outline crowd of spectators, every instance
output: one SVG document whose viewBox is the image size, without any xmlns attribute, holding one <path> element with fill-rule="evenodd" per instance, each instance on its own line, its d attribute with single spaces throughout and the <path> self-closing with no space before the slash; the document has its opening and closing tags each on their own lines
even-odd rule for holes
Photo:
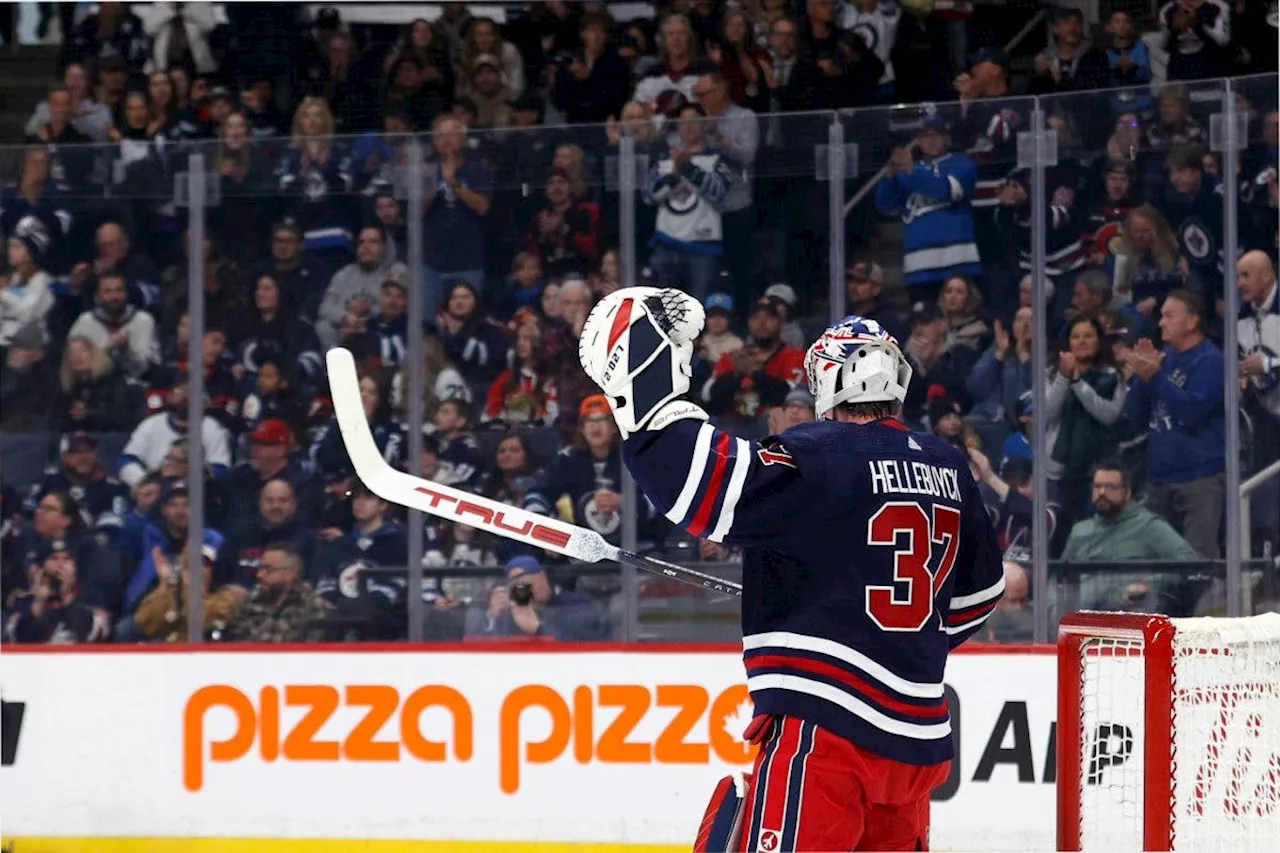
<svg viewBox="0 0 1280 853">
<path fill-rule="evenodd" d="M 65 23 L 60 76 L 9 151 L 13 182 L 0 189 L 0 227 L 8 241 L 0 294 L 0 431 L 46 437 L 49 467 L 36 477 L 3 479 L 5 641 L 182 640 L 195 559 L 184 552 L 193 514 L 203 521 L 200 583 L 207 637 L 263 641 L 404 636 L 408 539 L 404 514 L 368 492 L 353 475 L 331 414 L 322 353 L 339 344 L 357 353 L 365 410 L 386 460 L 424 477 L 576 521 L 618 542 L 624 511 L 635 511 L 640 544 L 711 562 L 733 562 L 732 550 L 690 541 L 642 504 L 624 508 L 616 426 L 577 361 L 577 339 L 594 300 L 624 285 L 615 169 L 624 135 L 641 157 L 635 217 L 639 278 L 699 295 L 709 315 L 695 361 L 694 392 L 711 413 L 745 434 L 778 433 L 815 415 L 801 370 L 809 316 L 827 311 L 827 184 L 814 180 L 813 152 L 833 117 L 796 113 L 854 108 L 847 137 L 887 164 L 850 224 L 846 308 L 878 321 L 901 341 L 915 368 L 903 419 L 967 449 L 1005 546 L 1012 594 L 991 629 L 994 640 L 1022 639 L 1034 462 L 1047 466 L 1053 556 L 1079 562 L 1221 558 L 1225 451 L 1223 269 L 1237 266 L 1242 420 L 1250 471 L 1280 457 L 1280 297 L 1276 297 L 1277 129 L 1274 26 L 1249 2 L 1186 0 L 1165 4 L 1147 34 L 1122 10 L 1090 41 L 1077 10 L 1060 9 L 1025 82 L 1057 134 L 1057 162 L 1045 169 L 1046 221 L 1031 221 L 1032 173 L 1017 156 L 1018 134 L 1030 127 L 1032 100 L 1013 95 L 1010 59 L 967 25 L 967 11 L 888 2 L 681 0 L 658 4 L 654 18 L 615 22 L 606 3 L 538 3 L 498 24 L 454 3 L 398 29 L 348 27 L 331 8 L 303 26 L 289 4 L 227 4 L 223 23 L 207 3 L 153 3 L 137 14 L 117 2 Z M 429 636 L 603 639 L 614 630 L 607 587 L 471 527 L 425 520 Z M 1209 119 L 1232 96 L 1249 129 L 1238 164 L 1239 259 L 1223 255 L 1222 156 L 1207 148 Z M 173 182 L 199 152 L 218 181 L 202 245 L 193 245 Z M 1210 607 L 1190 592 L 1139 581 L 1090 587 L 1097 604 Z M 421 275 L 411 271 L 402 165 L 412 150 L 425 152 Z M 1032 228 L 1046 230 L 1048 326 L 1036 329 L 1031 309 Z M 206 470 L 187 467 L 188 376 L 199 369 L 207 402 L 199 433 Z M 1033 412 L 1031 354 L 1036 335 L 1052 341 L 1044 413 Z M 191 340 L 187 299 L 191 252 L 203 268 L 205 334 Z M 406 419 L 411 394 L 422 394 L 424 452 L 409 459 Z M 424 326 L 423 387 L 408 386 L 409 327 Z M 1263 495 L 1257 547 L 1280 535 L 1280 510 Z M 1034 417 L 1046 418 L 1047 453 L 1033 452 Z M 189 505 L 188 477 L 202 477 L 204 506 Z M 1231 90 L 1215 77 L 1255 73 Z"/>
</svg>

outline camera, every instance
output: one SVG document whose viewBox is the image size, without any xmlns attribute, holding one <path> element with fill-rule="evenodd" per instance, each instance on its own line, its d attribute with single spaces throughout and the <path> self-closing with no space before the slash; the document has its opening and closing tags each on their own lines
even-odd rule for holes
<svg viewBox="0 0 1280 853">
<path fill-rule="evenodd" d="M 62 582 L 60 577 L 50 572 L 46 572 L 46 579 L 51 595 L 56 598 L 62 596 Z"/>
<path fill-rule="evenodd" d="M 533 596 L 532 587 L 529 582 L 516 583 L 511 585 L 509 593 L 511 601 L 516 605 L 522 606 L 526 606 L 530 604 Z"/>
</svg>

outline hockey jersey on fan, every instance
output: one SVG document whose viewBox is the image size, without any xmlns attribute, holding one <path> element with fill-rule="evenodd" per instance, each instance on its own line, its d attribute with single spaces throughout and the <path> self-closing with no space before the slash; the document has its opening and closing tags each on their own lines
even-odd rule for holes
<svg viewBox="0 0 1280 853">
<path fill-rule="evenodd" d="M 966 154 L 948 153 L 931 162 L 917 161 L 911 171 L 894 173 L 875 186 L 875 205 L 883 215 L 899 215 L 904 223 L 904 282 L 908 286 L 942 281 L 956 275 L 977 276 L 982 272 L 971 207 L 977 176 L 975 163 Z"/>
<path fill-rule="evenodd" d="M 654 241 L 668 244 L 682 250 L 707 255 L 720 256 L 722 252 L 722 220 L 719 205 L 725 200 L 732 177 L 728 166 L 720 155 L 713 151 L 704 151 L 693 155 L 681 166 L 669 154 L 656 161 L 650 170 L 644 193 L 646 201 L 657 206 Z"/>
<path fill-rule="evenodd" d="M 942 693 L 947 652 L 976 633 L 1000 600 L 1004 586 L 1001 559 L 992 525 L 963 453 L 933 436 L 913 433 L 895 419 L 862 425 L 828 421 L 802 424 L 763 442 L 748 441 L 694 420 L 679 420 L 662 430 L 636 433 L 623 444 L 624 457 L 641 490 L 667 518 L 697 536 L 743 548 L 743 654 L 756 714 L 781 714 L 811 722 L 885 758 L 925 767 L 953 758 L 949 713 Z"/>
</svg>

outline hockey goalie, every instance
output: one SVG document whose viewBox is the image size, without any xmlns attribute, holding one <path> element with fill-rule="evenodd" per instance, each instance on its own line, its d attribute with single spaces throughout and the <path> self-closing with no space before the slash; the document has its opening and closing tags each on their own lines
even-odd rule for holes
<svg viewBox="0 0 1280 853">
<path fill-rule="evenodd" d="M 694 849 L 755 851 L 928 850 L 930 792 L 946 779 L 954 750 L 942 679 L 948 652 L 976 633 L 1004 593 L 1001 563 L 990 522 L 963 454 L 934 436 L 912 433 L 897 419 L 912 373 L 895 340 L 875 323 L 852 315 L 830 328 L 808 349 L 805 366 L 819 419 L 756 443 L 712 427 L 705 410 L 686 400 L 694 342 L 706 319 L 701 304 L 681 291 L 634 286 L 607 296 L 592 310 L 579 343 L 582 365 L 608 398 L 624 441 L 623 458 L 641 490 L 666 517 L 693 535 L 743 548 L 742 626 L 745 669 L 756 714 L 744 736 L 760 748 L 750 777 L 722 779 L 713 796 Z"/>
</svg>

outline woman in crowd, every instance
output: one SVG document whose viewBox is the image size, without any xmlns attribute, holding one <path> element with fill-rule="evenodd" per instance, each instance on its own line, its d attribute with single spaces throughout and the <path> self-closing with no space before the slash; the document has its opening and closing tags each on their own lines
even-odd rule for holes
<svg viewBox="0 0 1280 853">
<path fill-rule="evenodd" d="M 392 416 L 392 411 L 389 401 L 389 384 L 368 371 L 362 371 L 359 382 L 359 389 L 364 412 L 377 446 L 384 460 L 394 467 L 400 467 L 407 449 L 404 430 Z M 320 431 L 310 447 L 310 457 L 318 473 L 323 477 L 344 472 L 350 465 L 337 423 L 335 419 Z"/>
<path fill-rule="evenodd" d="M 765 81 L 763 66 L 772 64 L 768 51 L 754 43 L 753 28 L 746 13 L 742 11 L 730 11 L 724 15 L 719 42 L 708 45 L 708 59 L 719 66 L 729 83 L 730 97 L 734 103 L 751 109 L 758 113 L 768 112 L 769 88 Z"/>
<path fill-rule="evenodd" d="M 239 345 L 234 372 L 237 380 L 256 377 L 263 358 L 269 356 L 290 365 L 296 376 L 309 386 L 323 387 L 324 378 L 320 344 L 313 327 L 290 310 L 291 296 L 283 292 L 278 280 L 273 275 L 263 274 L 258 277 L 254 291 L 254 307 L 246 321 L 245 331 Z"/>
<path fill-rule="evenodd" d="M 613 543 L 617 543 L 621 534 L 622 519 L 620 438 L 606 399 L 597 393 L 582 401 L 572 445 L 555 456 L 524 498 L 524 508 L 546 515 L 555 515 L 558 504 L 566 498 L 572 507 L 574 522 L 598 533 Z"/>
<path fill-rule="evenodd" d="M 59 377 L 65 404 L 61 429 L 65 431 L 120 432 L 133 430 L 139 419 L 139 408 L 132 401 L 124 378 L 116 369 L 105 351 L 84 336 L 74 336 L 67 341 Z"/>
<path fill-rule="evenodd" d="M 957 352 L 958 368 L 966 374 L 990 339 L 990 328 L 981 315 L 982 295 L 977 286 L 971 279 L 963 276 L 955 276 L 944 282 L 938 298 L 938 306 L 948 323 L 947 349 L 964 348 Z"/>
<path fill-rule="evenodd" d="M 271 206 L 262 202 L 273 194 L 270 173 L 254 144 L 248 119 L 243 112 L 233 112 L 218 129 L 218 142 L 213 156 L 212 171 L 219 176 L 221 203 L 210 213 L 230 258 L 242 267 L 249 267 L 268 255 L 270 231 L 268 218 Z"/>
<path fill-rule="evenodd" d="M 50 276 L 43 268 L 44 256 L 53 240 L 44 224 L 36 216 L 27 216 L 20 219 L 7 241 L 7 259 L 10 272 L 6 275 L 0 275 L 0 348 L 9 346 L 14 336 L 21 330 L 30 326 L 39 326 L 42 338 L 45 333 L 46 318 L 55 304 Z"/>
<path fill-rule="evenodd" d="M 530 320 L 520 324 L 516 332 L 515 345 L 509 355 L 510 367 L 499 375 L 490 386 L 482 419 L 483 423 L 510 427 L 522 425 L 550 426 L 555 423 L 558 412 L 553 390 L 535 368 L 534 358 L 541 338 L 537 322 Z"/>
<path fill-rule="evenodd" d="M 395 47 L 388 55 L 384 63 L 384 72 L 388 73 L 401 59 L 416 59 L 421 72 L 423 87 L 419 94 L 437 96 L 446 100 L 455 88 L 453 65 L 450 60 L 448 46 L 435 32 L 426 19 L 418 18 L 404 28 Z"/>
<path fill-rule="evenodd" d="M 291 146 L 278 172 L 278 191 L 284 195 L 286 212 L 297 219 L 303 232 L 305 250 L 315 253 L 334 269 L 339 269 L 350 260 L 354 245 L 352 226 L 351 200 L 347 197 L 354 184 L 348 158 L 334 137 L 334 119 L 327 102 L 320 97 L 306 97 L 298 107 L 294 116 Z"/>
<path fill-rule="evenodd" d="M 444 308 L 437 317 L 437 329 L 446 354 L 469 383 L 487 386 L 502 369 L 506 355 L 508 343 L 501 327 L 488 318 L 481 304 L 475 288 L 467 282 L 455 282 L 449 291 Z"/>
<path fill-rule="evenodd" d="M 124 98 L 121 125 L 111 127 L 109 134 L 115 145 L 110 168 L 110 189 L 112 195 L 124 200 L 131 216 L 141 227 L 142 233 L 151 233 L 161 229 L 172 186 L 172 159 L 174 152 L 166 137 L 159 134 L 152 120 L 147 95 L 142 92 L 130 92 Z"/>
<path fill-rule="evenodd" d="M 1069 523 L 1082 517 L 1090 497 L 1091 467 L 1114 453 L 1117 447 L 1116 428 L 1122 417 L 1126 387 L 1112 361 L 1104 330 L 1096 318 L 1079 316 L 1069 325 L 1064 350 L 1059 353 L 1056 366 L 1050 369 L 1045 401 L 1046 447 L 1049 451 L 1046 468 L 1051 494 L 1063 507 Z"/>
<path fill-rule="evenodd" d="M 561 281 L 549 281 L 543 288 L 537 307 L 537 316 L 544 320 L 560 320 L 563 316 L 563 312 L 560 297 Z"/>
<path fill-rule="evenodd" d="M 619 251 L 613 247 L 604 252 L 601 258 L 599 267 L 589 278 L 589 282 L 595 301 L 621 288 L 621 261 Z"/>
<path fill-rule="evenodd" d="M 1010 330 L 999 320 L 994 320 L 994 342 L 979 359 L 968 376 L 967 383 L 968 390 L 975 403 L 972 414 L 992 422 L 1014 419 L 1019 398 L 1032 388 L 1032 363 L 1033 315 L 1032 307 L 1021 307 L 1016 311 Z"/>
<path fill-rule="evenodd" d="M 635 101 L 629 101 L 622 108 L 617 118 L 610 118 L 605 126 L 606 141 L 609 147 L 604 151 L 611 156 L 618 156 L 617 150 L 623 137 L 628 135 L 634 142 L 634 150 L 637 157 L 650 156 L 660 141 L 660 135 L 646 106 Z M 636 246 L 647 245 L 654 232 L 657 208 L 647 205 L 635 205 Z M 606 225 L 618 222 L 620 214 L 617 208 L 617 194 L 605 193 L 601 200 L 603 213 L 602 220 Z M 617 237 L 610 230 L 602 235 L 608 241 Z"/>
<path fill-rule="evenodd" d="M 149 102 L 147 131 L 154 135 L 167 135 L 176 120 L 178 110 L 174 85 L 169 73 L 164 71 L 156 71 L 148 76 L 147 95 Z"/>
<path fill-rule="evenodd" d="M 1159 338 L 1158 323 L 1161 305 L 1166 295 L 1173 290 L 1184 287 L 1190 274 L 1187 265 L 1180 258 L 1178 240 L 1163 213 L 1148 203 L 1131 211 L 1125 219 L 1122 235 L 1107 265 L 1116 293 L 1129 300 L 1143 319 L 1140 337 Z"/>
<path fill-rule="evenodd" d="M 10 552 L 20 556 L 27 565 L 42 562 L 45 556 L 56 550 L 65 550 L 75 560 L 76 578 L 80 587 L 78 599 L 91 606 L 113 610 L 118 603 L 122 590 L 122 580 L 116 556 L 102 547 L 86 525 L 83 514 L 76 500 L 68 492 L 50 492 L 39 497 L 34 513 L 33 523 L 23 528 Z"/>
<path fill-rule="evenodd" d="M 502 77 L 509 100 L 516 100 L 525 90 L 524 61 L 516 47 L 502 38 L 497 25 L 491 18 L 473 18 L 467 31 L 466 42 L 462 49 L 456 74 L 459 95 L 470 95 L 469 82 L 473 77 L 477 58 L 488 55 L 497 58 L 501 66 Z"/>
<path fill-rule="evenodd" d="M 520 431 L 513 431 L 502 438 L 495 451 L 493 468 L 486 475 L 479 490 L 481 494 L 504 503 L 522 505 L 528 492 L 533 486 L 541 468 L 525 434 Z"/>
</svg>

